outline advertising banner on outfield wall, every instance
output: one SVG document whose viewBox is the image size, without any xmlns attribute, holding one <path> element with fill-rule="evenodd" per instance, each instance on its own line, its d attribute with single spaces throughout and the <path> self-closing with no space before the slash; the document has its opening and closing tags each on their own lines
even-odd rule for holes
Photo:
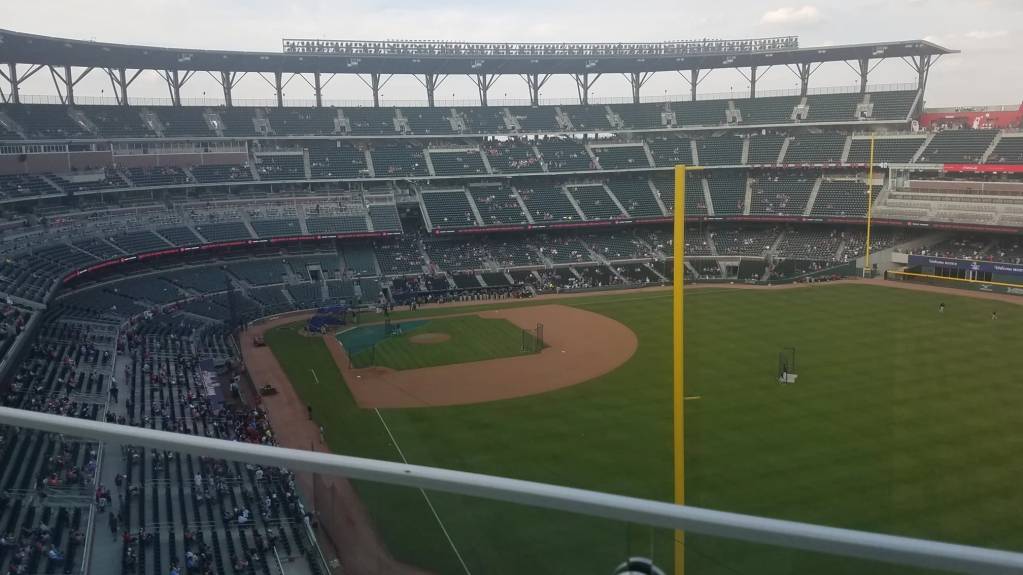
<svg viewBox="0 0 1023 575">
<path fill-rule="evenodd" d="M 910 267 L 923 266 L 937 266 L 971 271 L 986 272 L 1001 276 L 1023 277 L 1023 264 L 1012 264 L 997 262 L 990 262 L 967 260 L 951 258 L 941 258 L 928 256 L 910 255 L 907 260 Z"/>
</svg>

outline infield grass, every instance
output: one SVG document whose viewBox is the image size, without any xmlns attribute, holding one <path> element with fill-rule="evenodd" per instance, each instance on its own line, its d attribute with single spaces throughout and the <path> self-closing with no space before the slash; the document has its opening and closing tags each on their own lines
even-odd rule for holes
<svg viewBox="0 0 1023 575">
<path fill-rule="evenodd" d="M 380 366 L 400 370 L 415 369 L 525 355 L 533 352 L 523 350 L 523 337 L 526 338 L 527 349 L 532 349 L 534 338 L 528 334 L 523 336 L 521 328 L 504 319 L 487 319 L 474 315 L 467 315 L 433 319 L 399 335 L 385 338 L 372 348 L 355 353 L 351 359 L 354 367 Z M 449 340 L 432 343 L 415 343 L 413 337 L 427 333 L 448 335 Z"/>
<path fill-rule="evenodd" d="M 686 300 L 686 395 L 700 398 L 686 402 L 686 487 L 688 504 L 765 516 L 1023 551 L 1022 459 L 1023 357 L 1017 350 L 1023 334 L 1023 309 L 1013 305 L 946 295 L 868 286 L 847 285 L 793 290 L 704 290 L 688 292 Z M 640 342 L 636 355 L 618 370 L 586 383 L 536 396 L 477 405 L 380 411 L 410 462 L 547 482 L 662 500 L 671 500 L 670 293 L 616 294 L 559 301 L 609 316 L 633 328 Z M 650 556 L 668 570 L 672 563 L 670 534 L 641 527 L 438 493 L 430 498 L 472 573 L 607 573 L 628 554 Z M 357 409 L 325 346 L 286 327 L 268 332 L 266 339 L 302 396 L 313 405 L 334 452 L 393 460 L 398 456 L 375 412 Z M 359 483 L 358 489 L 396 557 L 443 574 L 463 571 L 418 491 Z M 687 573 L 903 573 L 916 571 L 689 534 L 686 543 Z M 784 387 L 774 382 L 778 351 L 796 346 L 798 383 Z M 416 312 L 416 318 L 452 312 L 442 309 Z M 310 380 L 310 367 L 320 375 L 320 386 Z M 947 303 L 944 315 L 936 312 L 940 301 Z"/>
</svg>

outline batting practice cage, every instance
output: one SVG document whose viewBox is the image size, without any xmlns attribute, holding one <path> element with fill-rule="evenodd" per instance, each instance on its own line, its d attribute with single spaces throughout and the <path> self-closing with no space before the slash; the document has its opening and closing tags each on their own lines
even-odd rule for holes
<svg viewBox="0 0 1023 575">
<path fill-rule="evenodd" d="M 538 353 L 543 350 L 545 346 L 544 341 L 544 325 L 541 323 L 537 323 L 535 328 L 531 329 L 521 329 L 521 351 L 529 353 Z"/>
</svg>

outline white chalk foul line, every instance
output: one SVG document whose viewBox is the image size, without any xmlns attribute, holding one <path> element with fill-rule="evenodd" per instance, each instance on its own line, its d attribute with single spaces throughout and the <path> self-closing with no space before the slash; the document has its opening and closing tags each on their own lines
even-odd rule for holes
<svg viewBox="0 0 1023 575">
<path fill-rule="evenodd" d="M 313 369 L 310 369 L 310 371 L 314 377 L 315 383 L 319 384 L 320 382 L 316 373 Z"/>
<path fill-rule="evenodd" d="M 462 567 L 466 575 L 471 575 L 471 572 L 457 548 L 454 542 L 426 492 L 420 488 L 419 490 L 422 494 L 429 508 L 448 542 Z M 392 443 L 395 447 L 403 463 L 408 464 L 408 462 L 390 429 L 379 410 L 375 407 L 374 410 L 384 427 Z"/>
</svg>

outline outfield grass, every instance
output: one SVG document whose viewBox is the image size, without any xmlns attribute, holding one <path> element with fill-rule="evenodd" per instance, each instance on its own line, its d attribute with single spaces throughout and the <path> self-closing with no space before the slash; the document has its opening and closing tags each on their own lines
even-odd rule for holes
<svg viewBox="0 0 1023 575">
<path fill-rule="evenodd" d="M 1023 406 L 1023 355 L 1015 350 L 1023 331 L 1023 308 L 954 296 L 863 286 L 835 286 L 809 290 L 693 291 L 686 298 L 686 395 L 701 397 L 685 403 L 688 504 L 767 516 L 1023 551 L 1023 492 L 1016 487 L 1023 470 L 1020 410 Z M 663 500 L 671 498 L 670 293 L 566 299 L 563 303 L 605 314 L 633 328 L 641 343 L 635 356 L 618 370 L 585 384 L 540 395 L 480 405 L 381 411 L 409 462 L 543 481 Z M 432 502 L 473 573 L 603 573 L 628 554 L 653 555 L 660 565 L 672 565 L 669 534 L 609 522 L 435 493 Z M 398 457 L 374 412 L 356 409 L 325 347 L 283 327 L 266 338 L 302 395 L 326 418 L 329 443 L 336 452 L 389 459 Z M 359 485 L 383 535 L 398 557 L 445 574 L 461 570 L 420 495 L 412 490 Z M 907 571 L 877 565 L 690 535 L 686 542 L 689 573 L 891 573 Z M 799 383 L 784 387 L 773 382 L 779 349 L 797 347 Z M 328 386 L 307 381 L 310 366 L 326 381 Z M 939 300 L 947 304 L 945 315 L 936 313 Z M 995 306 L 1000 320 L 989 320 Z"/>
<path fill-rule="evenodd" d="M 372 348 L 357 353 L 351 358 L 354 367 L 380 366 L 400 370 L 405 370 L 525 355 L 533 352 L 522 350 L 523 337 L 521 328 L 504 319 L 487 319 L 474 315 L 434 319 L 396 336 L 389 337 L 379 342 Z M 413 342 L 412 337 L 426 333 L 446 334 L 451 338 L 446 341 L 426 344 Z M 527 334 L 527 345 L 532 346 L 533 337 Z"/>
</svg>

